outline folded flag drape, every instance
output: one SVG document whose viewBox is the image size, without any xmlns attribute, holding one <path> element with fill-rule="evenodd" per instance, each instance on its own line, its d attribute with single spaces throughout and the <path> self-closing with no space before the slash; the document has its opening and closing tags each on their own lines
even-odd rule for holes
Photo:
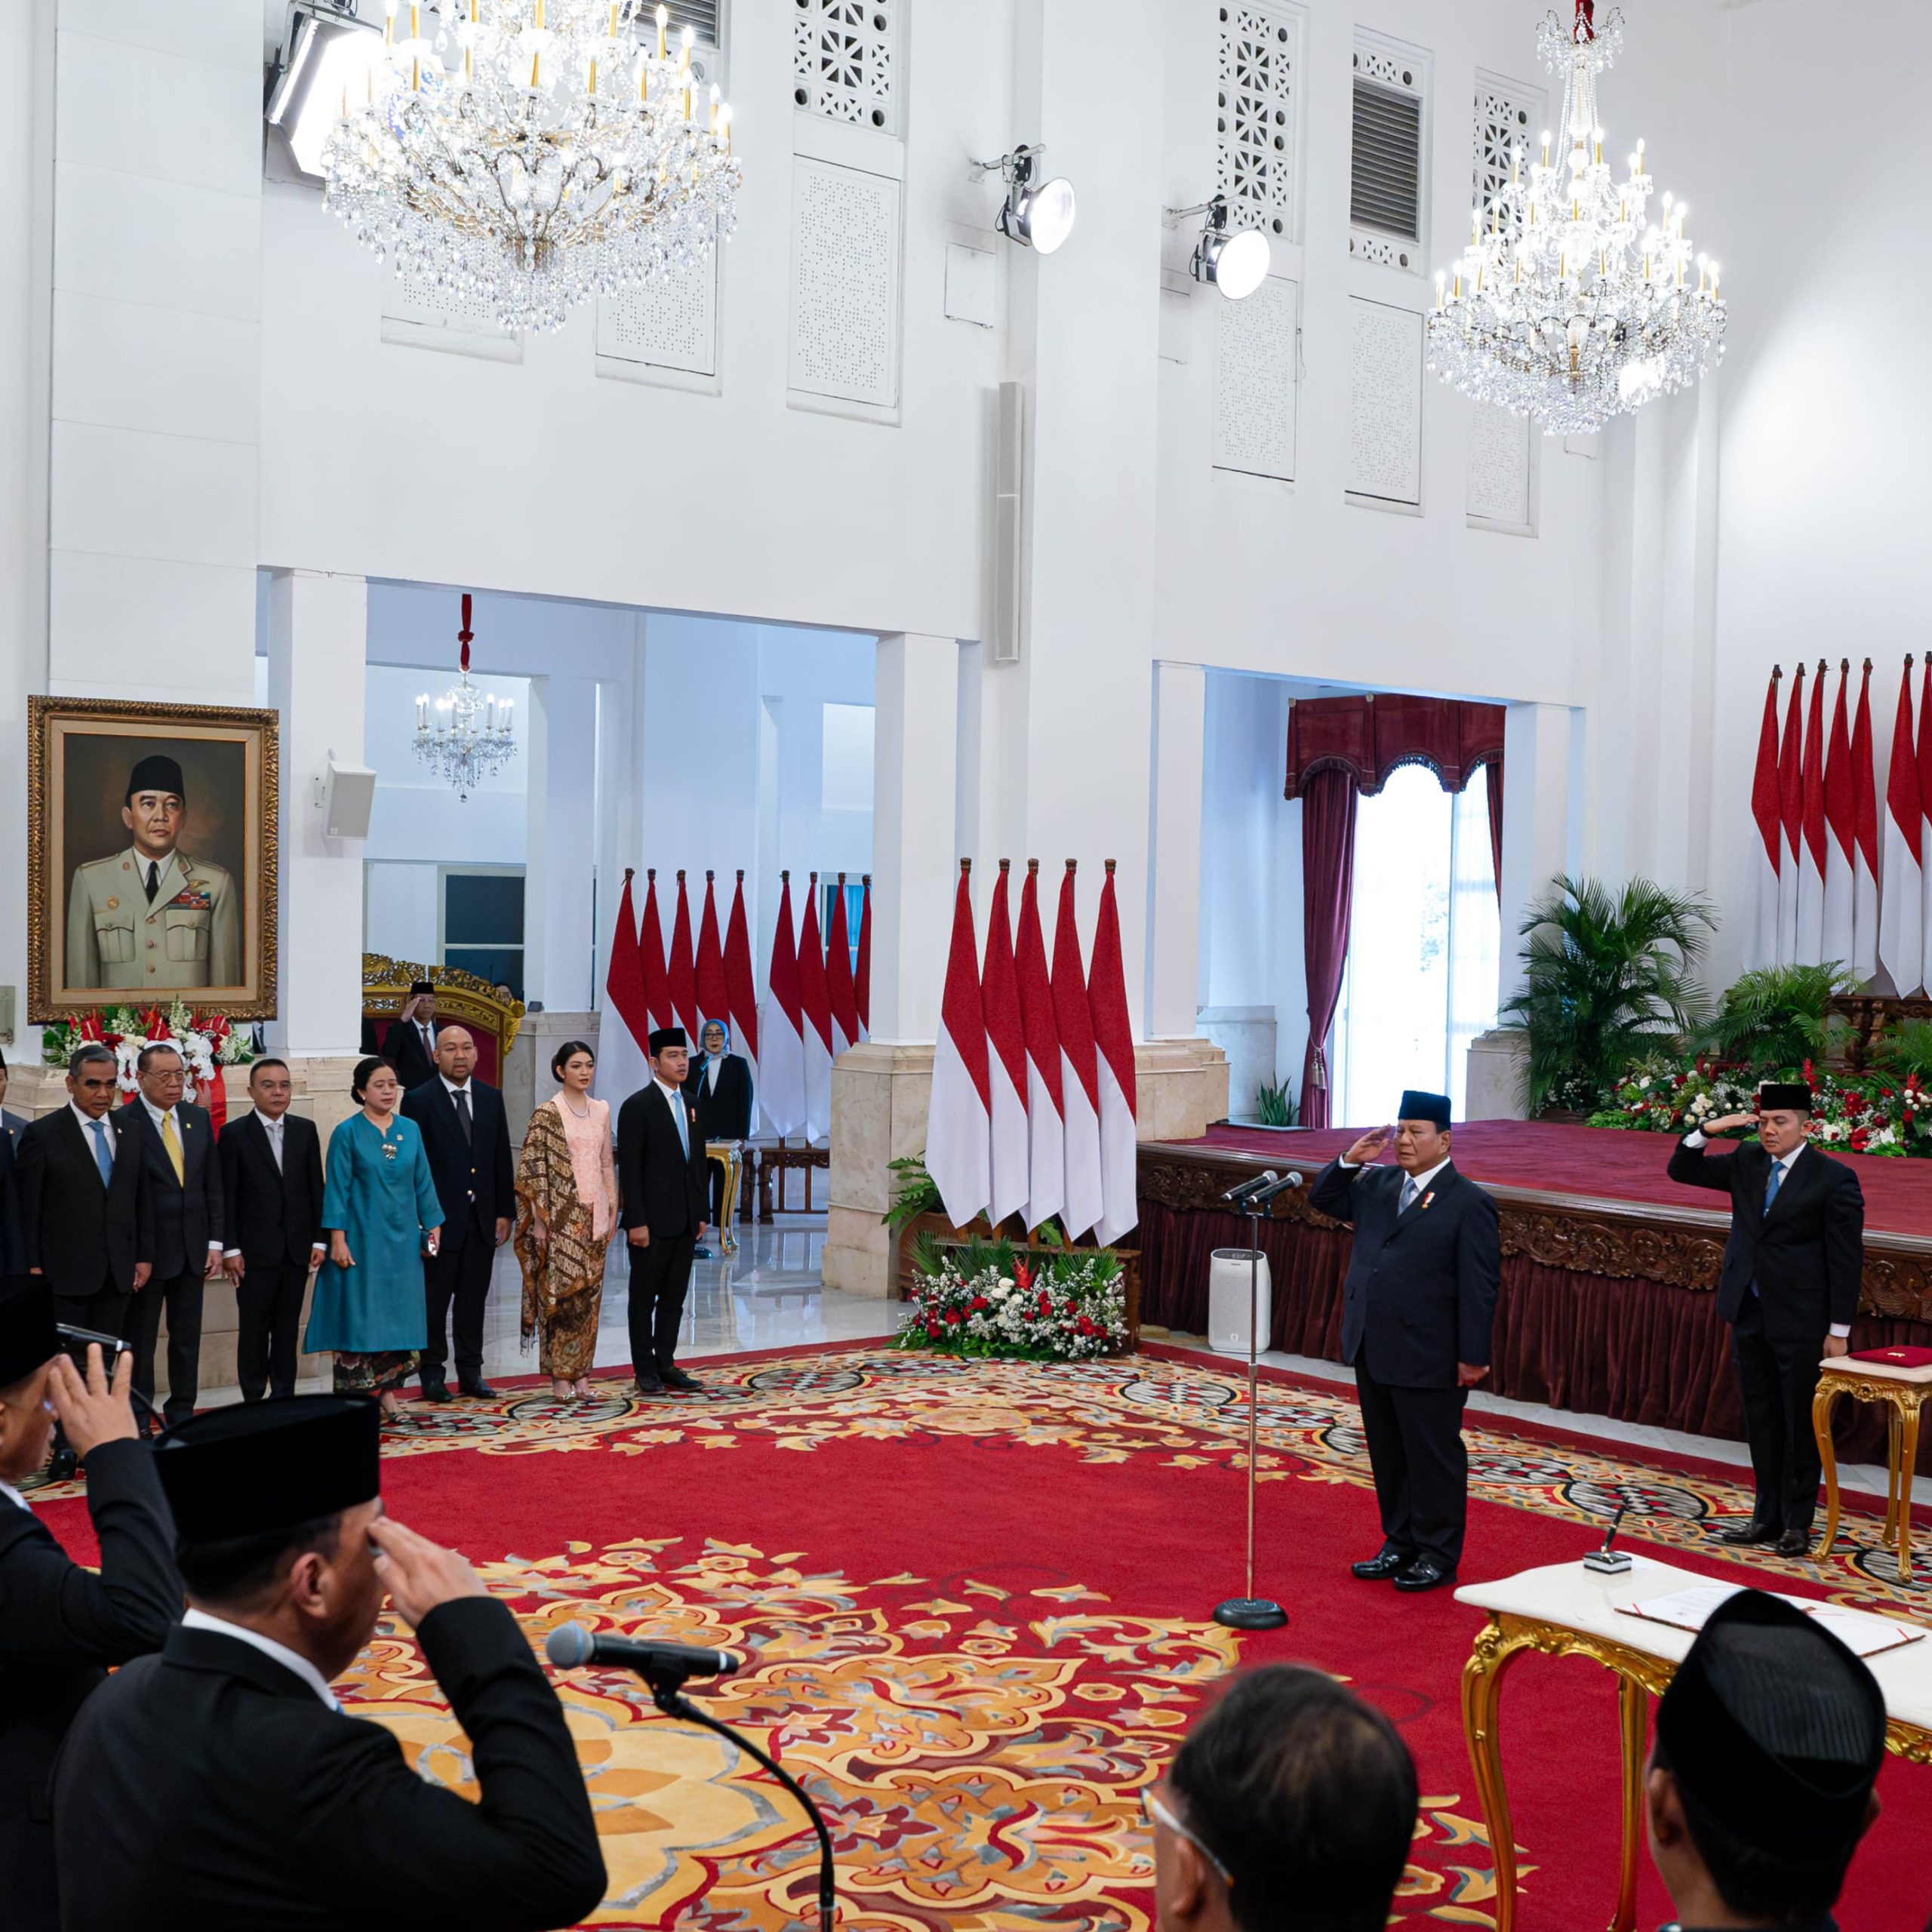
<svg viewBox="0 0 1932 1932">
<path fill-rule="evenodd" d="M 991 1139 L 989 1213 L 995 1223 L 1023 1208 L 1030 1187 L 1027 1055 L 1009 915 L 1008 892 L 1010 862 L 1001 860 L 992 895 L 981 981 L 982 1000 L 989 1049 L 989 1106 Z"/>
<path fill-rule="evenodd" d="M 863 875 L 860 923 L 854 970 L 854 998 L 861 1040 L 869 1038 L 869 994 L 872 943 L 872 883 L 870 874 Z"/>
<path fill-rule="evenodd" d="M 1075 861 L 1069 859 L 1061 884 L 1051 968 L 1053 1001 L 1062 1055 L 1062 1088 L 1066 1180 L 1062 1220 L 1069 1238 L 1077 1239 L 1092 1229 L 1101 1217 L 1104 1205 L 1101 1171 L 1097 1052 L 1078 941 L 1075 906 Z"/>
<path fill-rule="evenodd" d="M 678 893 L 668 967 L 669 986 L 675 1024 L 685 1028 L 691 1048 L 696 1049 L 700 1021 L 692 926 L 685 869 L 677 871 Z"/>
<path fill-rule="evenodd" d="M 1906 656 L 1900 691 L 1889 758 L 1882 841 L 1883 887 L 1878 942 L 1878 957 L 1898 993 L 1909 994 L 1923 983 L 1925 915 L 1923 895 L 1924 808 L 1921 795 L 1918 749 L 1915 740 L 1912 688 L 1912 657 Z"/>
<path fill-rule="evenodd" d="M 1134 1049 L 1115 893 L 1115 861 L 1107 861 L 1091 960 L 1088 992 L 1096 1047 L 1103 1209 L 1095 1229 L 1104 1244 L 1114 1244 L 1137 1223 L 1137 1088 Z"/>
<path fill-rule="evenodd" d="M 1856 788 L 1853 768 L 1847 711 L 1848 660 L 1842 661 L 1826 748 L 1824 788 L 1826 837 L 1823 957 L 1852 965 L 1855 945 L 1855 901 Z"/>
<path fill-rule="evenodd" d="M 1026 1224 L 1030 1230 L 1060 1213 L 1066 1198 L 1062 1058 L 1038 899 L 1038 860 L 1029 860 L 1022 896 L 1015 953 L 1016 980 L 1026 1051 L 1026 1088 L 1029 1146 Z"/>
<path fill-rule="evenodd" d="M 826 939 L 826 976 L 831 1029 L 831 1053 L 834 1060 L 860 1038 L 852 967 L 851 942 L 845 909 L 846 874 L 838 873 Z"/>
<path fill-rule="evenodd" d="M 1852 970 L 1861 982 L 1869 983 L 1878 971 L 1877 941 L 1880 906 L 1878 829 L 1875 762 L 1870 705 L 1870 660 L 1865 661 L 1850 740 L 1854 811 L 1854 911 Z"/>
<path fill-rule="evenodd" d="M 1779 910 L 1783 837 L 1779 773 L 1779 726 L 1777 699 L 1781 672 L 1774 667 L 1768 682 L 1752 788 L 1751 807 L 1757 835 L 1752 846 L 1752 921 L 1748 946 L 1747 966 L 1757 968 L 1776 964 L 1779 958 Z"/>
<path fill-rule="evenodd" d="M 666 950 L 655 888 L 655 868 L 648 869 L 646 897 L 638 945 L 648 1023 L 645 1032 L 676 1023 L 666 961 Z"/>
<path fill-rule="evenodd" d="M 1921 866 L 1926 873 L 1932 873 L 1932 652 L 1927 653 L 1923 660 L 1916 749 L 1916 758 L 1921 807 Z M 1924 983 L 1932 983 L 1932 878 L 1927 878 L 1924 886 L 1921 954 Z"/>
<path fill-rule="evenodd" d="M 781 894 L 768 974 L 766 1001 L 759 1032 L 763 1054 L 758 1099 L 773 1131 L 782 1137 L 801 1131 L 806 1122 L 802 1035 L 803 1023 L 788 872 L 781 872 Z"/>
<path fill-rule="evenodd" d="M 757 1069 L 759 1063 L 759 1034 L 755 986 L 743 890 L 743 871 L 739 869 L 724 943 L 722 969 L 734 1048 Z"/>
<path fill-rule="evenodd" d="M 1811 689 L 1803 745 L 1798 941 L 1798 959 L 1816 964 L 1829 956 L 1824 952 L 1827 831 L 1825 801 L 1826 743 L 1823 701 L 1826 666 L 1821 660 Z"/>
<path fill-rule="evenodd" d="M 1780 795 L 1783 841 L 1779 898 L 1779 964 L 1798 962 L 1799 878 L 1803 841 L 1801 753 L 1805 669 L 1801 663 L 1797 667 L 1787 710 L 1780 757 Z"/>
<path fill-rule="evenodd" d="M 729 996 L 724 976 L 723 955 L 715 902 L 714 873 L 709 868 L 706 872 L 705 897 L 699 931 L 696 959 L 696 1002 L 701 1020 L 726 1020 L 729 1008 Z M 694 1054 L 700 1047 L 701 1041 L 694 1035 L 691 1043 Z"/>
<path fill-rule="evenodd" d="M 649 1027 L 643 968 L 632 888 L 632 869 L 627 867 L 608 953 L 599 1033 L 595 1084 L 599 1096 L 615 1106 L 642 1084 L 645 1075 L 645 1047 Z"/>
<path fill-rule="evenodd" d="M 808 1132 L 815 1139 L 829 1133 L 830 1067 L 832 1054 L 832 1026 L 823 946 L 817 911 L 818 873 L 811 874 L 798 943 L 797 961 L 804 1073 L 804 1115 Z"/>
<path fill-rule="evenodd" d="M 989 1046 L 978 974 L 970 894 L 970 861 L 961 860 L 933 1071 L 925 1155 L 926 1170 L 940 1192 L 948 1217 L 955 1226 L 964 1226 L 987 1206 L 991 1190 Z"/>
</svg>

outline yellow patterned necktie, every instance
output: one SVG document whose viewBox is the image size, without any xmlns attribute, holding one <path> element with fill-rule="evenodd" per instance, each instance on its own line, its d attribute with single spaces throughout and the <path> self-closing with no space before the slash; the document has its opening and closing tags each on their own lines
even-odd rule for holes
<svg viewBox="0 0 1932 1932">
<path fill-rule="evenodd" d="M 174 1113 L 171 1110 L 163 1115 L 162 1133 L 162 1141 L 178 1183 L 185 1186 L 185 1169 L 182 1147 L 175 1126 Z"/>
</svg>

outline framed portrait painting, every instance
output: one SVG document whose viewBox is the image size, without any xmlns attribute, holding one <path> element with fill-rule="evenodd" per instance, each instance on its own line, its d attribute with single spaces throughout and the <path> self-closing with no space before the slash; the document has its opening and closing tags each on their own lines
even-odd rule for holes
<svg viewBox="0 0 1932 1932">
<path fill-rule="evenodd" d="M 274 711 L 33 696 L 29 701 L 29 1020 L 46 1024 L 99 1006 L 182 1001 L 240 1020 L 273 1017 L 277 991 L 278 769 L 277 714 Z"/>
</svg>

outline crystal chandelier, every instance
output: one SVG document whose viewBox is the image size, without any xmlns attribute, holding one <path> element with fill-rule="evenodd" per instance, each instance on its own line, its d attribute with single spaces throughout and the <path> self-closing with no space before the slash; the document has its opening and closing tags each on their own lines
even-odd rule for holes
<svg viewBox="0 0 1932 1932">
<path fill-rule="evenodd" d="M 405 274 L 484 304 L 506 330 L 560 328 L 571 307 L 698 260 L 734 228 L 740 168 L 731 154 L 729 115 L 713 85 L 705 103 L 694 103 L 690 28 L 674 59 L 666 48 L 666 8 L 655 8 L 654 52 L 635 37 L 643 17 L 642 0 L 387 0 L 383 44 L 358 101 L 345 90 L 340 115 L 322 150 L 325 200 L 361 241 Z"/>
<path fill-rule="evenodd" d="M 418 696 L 414 743 L 418 757 L 466 800 L 470 791 L 499 771 L 514 753 L 513 701 L 483 693 L 473 685 L 469 676 L 472 596 L 464 592 L 461 602 L 460 674 L 457 683 L 433 704 L 438 718 L 431 724 L 431 701 L 426 694 Z"/>
<path fill-rule="evenodd" d="M 1552 12 L 1539 28 L 1539 51 L 1546 67 L 1564 75 L 1564 111 L 1556 164 L 1546 132 L 1540 162 L 1514 151 L 1509 182 L 1472 215 L 1470 242 L 1449 271 L 1437 275 L 1437 306 L 1428 320 L 1428 366 L 1470 396 L 1539 419 L 1546 434 L 1595 432 L 1615 415 L 1692 384 L 1721 355 L 1726 318 L 1716 263 L 1694 254 L 1684 228 L 1687 208 L 1666 192 L 1656 219 L 1649 212 L 1654 184 L 1640 140 L 1620 182 L 1604 165 L 1595 81 L 1621 51 L 1623 20 L 1616 11 L 1597 24 L 1593 0 L 1576 0 L 1576 22 L 1567 29 Z"/>
</svg>

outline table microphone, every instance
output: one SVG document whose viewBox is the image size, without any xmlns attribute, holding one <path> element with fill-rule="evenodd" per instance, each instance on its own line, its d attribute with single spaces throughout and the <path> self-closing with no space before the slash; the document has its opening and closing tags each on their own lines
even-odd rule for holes
<svg viewBox="0 0 1932 1932">
<path fill-rule="evenodd" d="M 570 1623 L 555 1628 L 545 1640 L 546 1654 L 552 1664 L 564 1669 L 594 1665 L 634 1669 L 653 1679 L 663 1675 L 681 1681 L 691 1678 L 729 1675 L 743 1668 L 744 1658 L 731 1651 L 595 1632 L 582 1623 Z"/>
<path fill-rule="evenodd" d="M 1269 1183 L 1249 1197 L 1247 1204 L 1251 1207 L 1258 1207 L 1269 1202 L 1278 1195 L 1303 1185 L 1304 1177 L 1300 1171 L 1291 1170 L 1286 1175 L 1278 1179 L 1269 1177 Z"/>
<path fill-rule="evenodd" d="M 1235 1203 L 1241 1201 L 1256 1190 L 1275 1180 L 1277 1177 L 1274 1170 L 1268 1169 L 1226 1191 L 1220 1198 L 1223 1202 Z"/>
</svg>

